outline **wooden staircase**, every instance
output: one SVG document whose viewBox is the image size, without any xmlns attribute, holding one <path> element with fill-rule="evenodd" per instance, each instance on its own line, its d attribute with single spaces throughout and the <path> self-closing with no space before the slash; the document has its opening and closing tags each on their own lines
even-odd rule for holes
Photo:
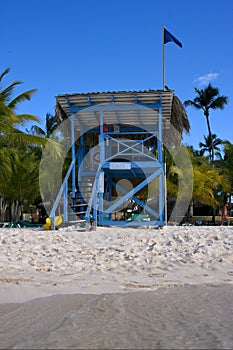
<svg viewBox="0 0 233 350">
<path fill-rule="evenodd" d="M 83 177 L 83 179 L 78 182 L 78 187 L 76 191 L 75 192 L 75 196 L 71 198 L 71 202 L 69 204 L 70 209 L 71 209 L 68 214 L 69 222 L 69 224 L 76 224 L 74 225 L 82 224 L 86 223 L 86 229 L 88 225 L 89 230 L 91 225 L 91 227 L 94 227 L 94 223 L 86 220 L 86 213 L 88 206 L 89 201 L 91 196 L 93 187 L 94 177 Z"/>
</svg>

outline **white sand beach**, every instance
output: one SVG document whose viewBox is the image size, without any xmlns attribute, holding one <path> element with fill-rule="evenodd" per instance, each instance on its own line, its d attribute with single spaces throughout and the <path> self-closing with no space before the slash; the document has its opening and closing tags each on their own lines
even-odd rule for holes
<svg viewBox="0 0 233 350">
<path fill-rule="evenodd" d="M 53 231 L 46 231 L 42 229 L 0 228 L 0 318 L 1 322 L 0 341 L 0 348 L 229 348 L 233 347 L 233 226 L 167 226 L 162 229 L 140 227 L 132 228 L 98 227 L 96 231 L 82 232 L 69 227 Z"/>
</svg>

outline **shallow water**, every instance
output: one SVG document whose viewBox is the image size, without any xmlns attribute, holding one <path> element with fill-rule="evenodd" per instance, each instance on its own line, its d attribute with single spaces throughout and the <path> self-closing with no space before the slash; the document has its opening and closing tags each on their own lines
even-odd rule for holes
<svg viewBox="0 0 233 350">
<path fill-rule="evenodd" d="M 48 348 L 123 349 L 127 348 L 134 349 L 214 349 L 227 349 L 233 348 L 233 286 L 229 284 L 213 285 L 187 285 L 183 287 L 161 288 L 154 291 L 143 291 L 139 292 L 95 295 L 60 295 L 38 299 L 22 304 L 0 305 L 0 320 L 1 324 L 0 343 L 0 348 Z"/>
</svg>

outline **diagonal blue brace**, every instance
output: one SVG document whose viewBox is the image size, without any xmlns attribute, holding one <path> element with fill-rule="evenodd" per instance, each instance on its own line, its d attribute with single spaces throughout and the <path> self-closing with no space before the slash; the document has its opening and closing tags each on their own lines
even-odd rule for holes
<svg viewBox="0 0 233 350">
<path fill-rule="evenodd" d="M 159 217 L 159 214 L 150 207 L 145 203 L 139 200 L 137 197 L 133 196 L 132 195 L 132 199 L 139 205 L 145 209 L 152 215 L 157 218 Z M 119 190 L 119 191 L 123 193 L 127 193 L 127 192 L 123 187 L 118 184 L 117 184 L 114 182 L 112 182 L 113 186 Z"/>
<path fill-rule="evenodd" d="M 160 175 L 164 174 L 163 173 L 162 169 L 159 169 L 151 175 L 134 188 L 123 196 L 121 199 L 105 210 L 106 213 L 108 213 L 112 212 L 118 207 L 130 198 L 140 190 L 147 185 L 147 183 L 151 182 L 152 180 Z"/>
</svg>

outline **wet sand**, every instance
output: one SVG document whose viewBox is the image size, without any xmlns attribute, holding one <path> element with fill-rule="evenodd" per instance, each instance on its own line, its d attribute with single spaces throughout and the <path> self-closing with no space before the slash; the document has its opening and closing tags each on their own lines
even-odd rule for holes
<svg viewBox="0 0 233 350">
<path fill-rule="evenodd" d="M 33 349 L 58 348 L 69 349 L 73 348 L 82 349 L 200 349 L 233 349 L 233 285 L 216 285 L 188 286 L 168 288 L 160 288 L 155 291 L 147 291 L 127 293 L 114 293 L 98 295 L 59 295 L 38 299 L 21 304 L 1 304 L 1 327 L 0 340 L 1 348 L 16 348 Z"/>
</svg>

